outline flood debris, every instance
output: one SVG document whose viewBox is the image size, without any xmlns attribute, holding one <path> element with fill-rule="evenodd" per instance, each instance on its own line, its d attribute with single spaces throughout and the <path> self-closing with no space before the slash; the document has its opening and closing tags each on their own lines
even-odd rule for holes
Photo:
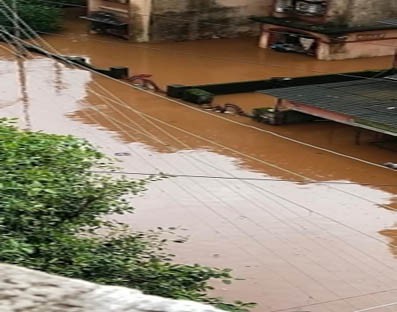
<svg viewBox="0 0 397 312">
<path fill-rule="evenodd" d="M 383 164 L 384 166 L 389 168 L 392 169 L 397 170 L 397 163 L 389 162 L 387 162 Z"/>
</svg>

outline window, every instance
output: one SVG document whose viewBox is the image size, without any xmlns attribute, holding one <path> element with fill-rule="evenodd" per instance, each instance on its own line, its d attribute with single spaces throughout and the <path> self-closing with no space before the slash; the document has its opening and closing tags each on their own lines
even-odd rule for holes
<svg viewBox="0 0 397 312">
<path fill-rule="evenodd" d="M 326 13 L 326 9 L 328 1 L 326 0 L 275 0 L 275 13 L 293 13 L 307 15 L 323 15 Z"/>
<path fill-rule="evenodd" d="M 275 6 L 275 12 L 280 13 L 284 13 L 288 12 L 293 11 L 294 7 L 294 1 L 292 0 L 277 0 Z"/>
<path fill-rule="evenodd" d="M 324 15 L 326 10 L 326 1 L 318 0 L 299 0 L 301 1 L 296 1 L 295 7 L 295 11 L 298 13 L 308 15 Z"/>
</svg>

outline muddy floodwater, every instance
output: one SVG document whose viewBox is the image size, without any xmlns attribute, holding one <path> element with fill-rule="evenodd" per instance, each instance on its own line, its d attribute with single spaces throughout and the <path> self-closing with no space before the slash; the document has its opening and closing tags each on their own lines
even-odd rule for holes
<svg viewBox="0 0 397 312">
<path fill-rule="evenodd" d="M 335 312 L 375 311 L 380 312 L 397 311 L 397 306 L 389 305 L 397 300 L 397 173 L 377 165 L 388 161 L 397 162 L 397 154 L 391 149 L 381 148 L 373 142 L 375 138 L 371 133 L 364 134 L 361 145 L 355 144 L 355 129 L 328 122 L 323 122 L 275 127 L 259 124 L 247 118 L 217 114 L 167 100 L 80 69 L 72 68 L 40 56 L 32 56 L 17 61 L 4 44 L 0 50 L 0 117 L 18 117 L 21 128 L 74 135 L 88 139 L 109 155 L 119 160 L 120 167 L 132 178 L 139 178 L 146 174 L 162 172 L 179 176 L 151 183 L 147 192 L 134 199 L 136 213 L 119 218 L 136 228 L 177 227 L 177 233 L 189 238 L 187 243 L 170 246 L 178 261 L 232 268 L 236 277 L 242 278 L 231 285 L 218 285 L 215 295 L 259 303 L 255 311 L 266 312 L 284 311 Z M 133 74 L 150 73 L 159 85 L 207 83 L 261 79 L 277 76 L 297 76 L 387 68 L 392 60 L 388 57 L 348 61 L 322 62 L 309 57 L 257 49 L 256 39 L 239 39 L 147 44 L 134 44 L 108 37 L 88 35 L 83 22 L 68 22 L 65 32 L 44 38 L 62 54 L 84 56 L 98 67 L 128 66 Z M 249 112 L 253 107 L 274 106 L 274 98 L 256 94 L 240 94 L 216 98 L 216 103 L 234 102 Z"/>
</svg>

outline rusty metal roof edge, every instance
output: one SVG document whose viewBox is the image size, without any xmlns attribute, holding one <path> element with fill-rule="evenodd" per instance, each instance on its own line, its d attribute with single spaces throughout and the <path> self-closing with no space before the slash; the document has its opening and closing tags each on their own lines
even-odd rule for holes
<svg viewBox="0 0 397 312">
<path fill-rule="evenodd" d="M 395 132 L 385 129 L 381 128 L 377 128 L 377 127 L 358 122 L 359 120 L 360 119 L 355 120 L 352 115 L 348 117 L 352 117 L 351 120 L 353 121 L 349 122 L 345 122 L 340 120 L 334 120 L 331 118 L 326 118 L 329 120 L 339 123 L 364 129 L 369 130 L 376 132 L 385 134 L 397 137 L 397 127 Z M 307 114 L 308 113 L 304 110 L 300 110 L 299 108 L 291 108 L 291 110 Z M 324 118 L 319 114 L 309 114 L 316 117 Z"/>
</svg>

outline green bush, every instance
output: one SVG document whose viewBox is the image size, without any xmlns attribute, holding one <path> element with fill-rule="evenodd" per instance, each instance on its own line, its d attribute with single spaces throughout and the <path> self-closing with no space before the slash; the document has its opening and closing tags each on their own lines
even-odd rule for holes
<svg viewBox="0 0 397 312">
<path fill-rule="evenodd" d="M 19 0 L 18 3 L 18 11 L 19 17 L 25 21 L 31 27 L 36 31 L 43 32 L 52 32 L 60 30 L 61 16 L 61 10 L 58 8 L 44 3 L 39 1 Z M 13 27 L 12 23 L 10 20 L 10 13 L 0 1 L 0 25 L 4 26 L 11 31 Z M 11 0 L 2 0 L 5 2 L 11 7 Z"/>
<path fill-rule="evenodd" d="M 133 212 L 127 197 L 143 191 L 148 181 L 116 178 L 94 173 L 94 169 L 111 170 L 112 166 L 107 159 L 86 141 L 69 136 L 64 136 L 18 130 L 6 120 L 0 120 L 0 262 L 10 263 L 74 278 L 79 278 L 99 283 L 131 287 L 140 289 L 146 293 L 179 299 L 189 299 L 213 304 L 228 311 L 243 312 L 252 305 L 239 302 L 229 304 L 218 298 L 211 298 L 205 293 L 211 288 L 207 283 L 212 279 L 222 279 L 226 284 L 231 281 L 230 270 L 211 268 L 199 265 L 185 265 L 172 262 L 173 256 L 164 251 L 165 242 L 158 231 L 138 232 L 122 224 L 105 221 L 103 216 Z"/>
</svg>

